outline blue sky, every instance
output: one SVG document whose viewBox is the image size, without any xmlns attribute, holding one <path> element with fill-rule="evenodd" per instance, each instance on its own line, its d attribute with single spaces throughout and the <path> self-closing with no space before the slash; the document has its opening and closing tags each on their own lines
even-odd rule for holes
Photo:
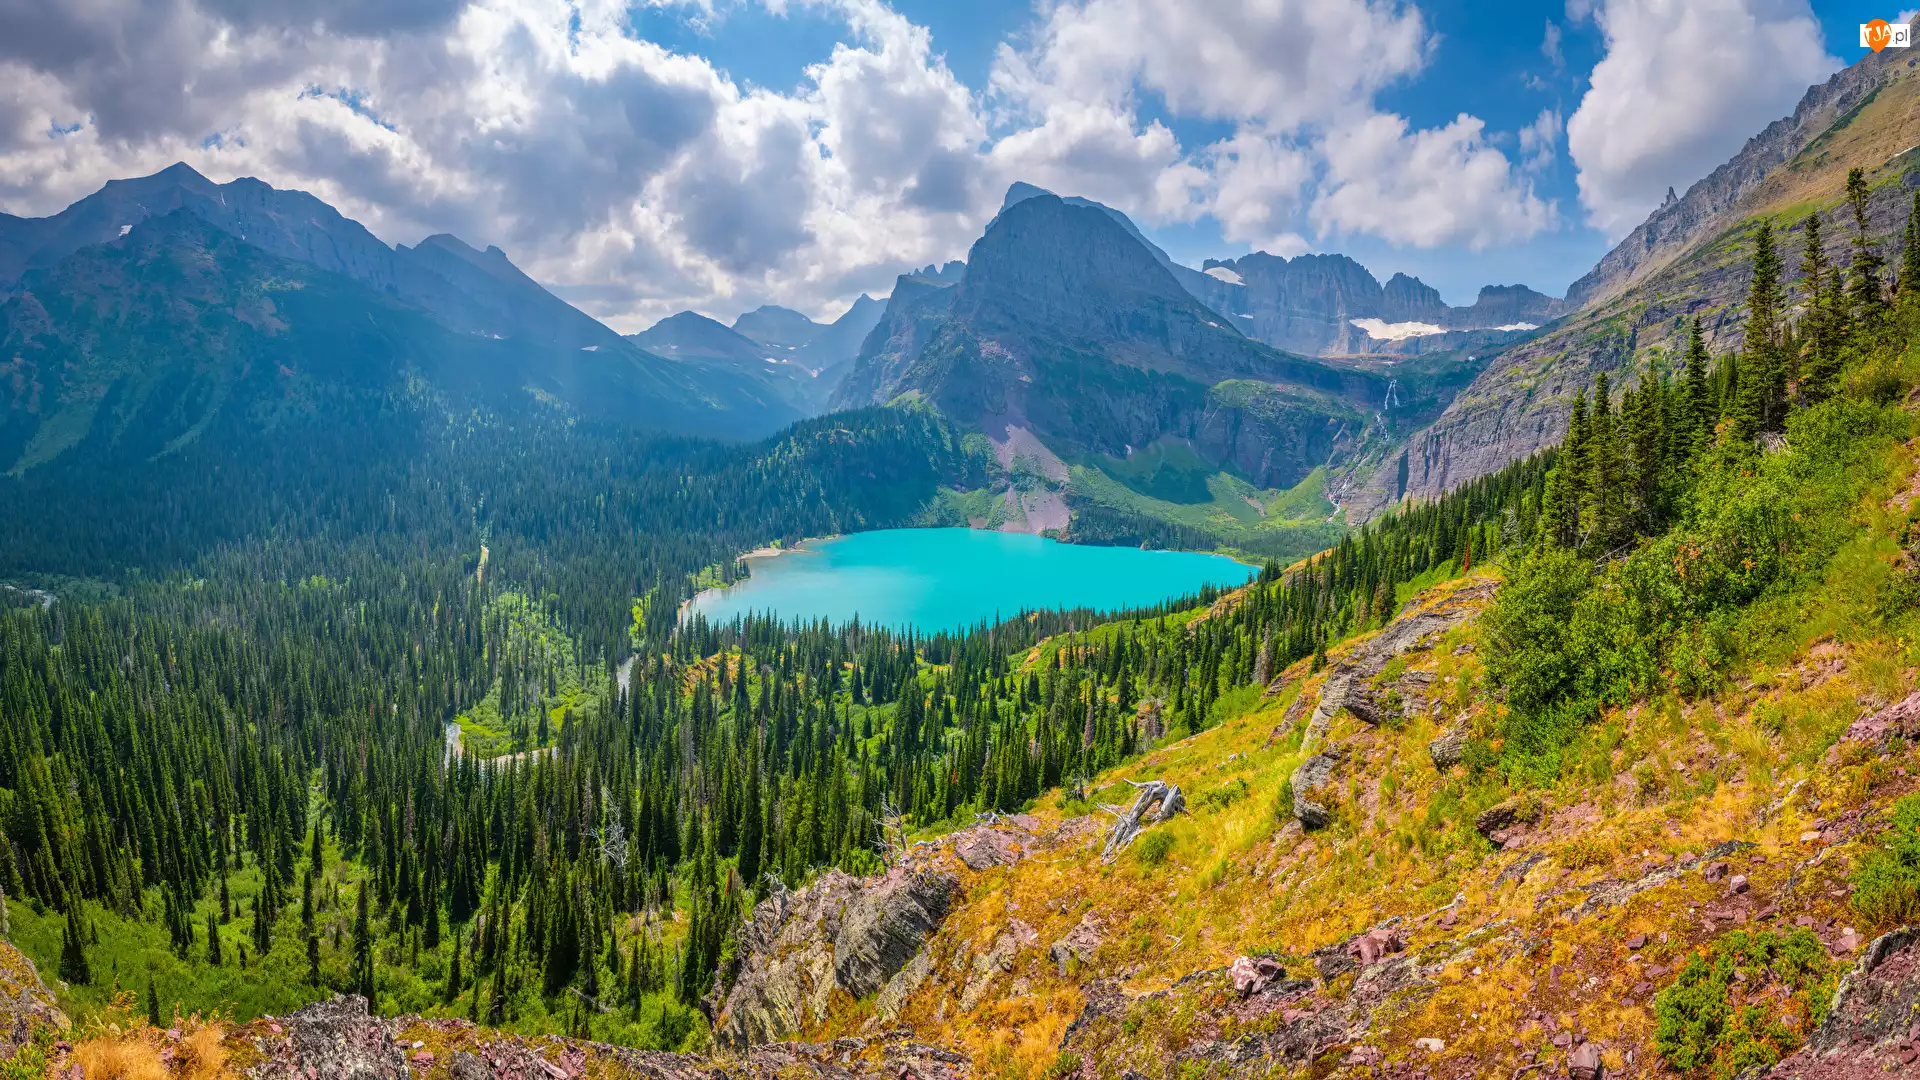
<svg viewBox="0 0 1920 1080">
<path fill-rule="evenodd" d="M 1417 128 L 1441 126 L 1463 112 L 1483 119 L 1491 131 L 1510 134 L 1526 126 L 1545 108 L 1572 115 L 1588 87 L 1588 75 L 1607 50 L 1604 34 L 1593 18 L 1569 19 L 1567 5 L 1519 0 L 1429 0 L 1418 6 L 1438 40 L 1420 73 L 1391 86 L 1376 99 L 1380 107 L 1404 115 Z M 1581 218 L 1575 166 L 1563 152 L 1537 175 L 1537 191 L 1563 209 L 1562 225 L 1521 242 L 1480 251 L 1399 245 L 1366 235 L 1315 237 L 1313 250 L 1342 251 L 1367 264 L 1383 280 L 1394 271 L 1406 271 L 1441 289 L 1451 303 L 1467 304 L 1481 285 L 1521 282 L 1558 295 L 1612 246 L 1613 239 Z M 676 49 L 700 53 L 742 81 L 785 91 L 803 83 L 807 66 L 825 59 L 846 34 L 846 24 L 829 11 L 797 8 L 778 15 L 756 5 L 723 9 L 696 25 L 679 11 L 656 10 L 638 15 L 636 30 Z M 1031 0 L 898 0 L 892 7 L 932 32 L 934 48 L 966 86 L 984 88 L 1001 42 L 1021 42 L 1036 20 Z M 1235 257 L 1252 247 L 1223 238 L 1217 220 L 1207 216 L 1190 223 L 1143 224 L 1145 232 L 1180 261 L 1197 266 L 1206 257 Z M 1900 9 L 1881 4 L 1818 2 L 1809 5 L 1827 53 L 1845 64 L 1858 58 L 1857 26 L 1868 18 L 1897 18 Z M 1227 134 L 1230 124 L 1173 112 L 1151 94 L 1143 95 L 1142 117 L 1163 121 L 1185 145 L 1204 145 Z M 1544 50 L 1553 25 L 1559 61 Z M 1674 180 L 1681 192 L 1694 177 Z"/>
<path fill-rule="evenodd" d="M 218 181 L 246 175 L 313 192 L 397 244 L 442 231 L 501 248 L 539 281 L 625 332 L 687 307 L 725 319 L 769 301 L 829 319 L 861 292 L 883 295 L 903 270 L 964 255 L 1014 179 L 1112 203 L 1182 262 L 1263 251 L 1345 251 L 1382 277 L 1407 271 L 1466 304 L 1482 285 L 1523 283 L 1557 295 L 1656 206 L 1669 185 L 1684 191 L 1859 51 L 1857 24 L 1898 10 L 1822 0 L 647 0 L 93 0 L 83 5 L 39 4 L 0 15 L 0 78 L 17 91 L 0 105 L 0 211 L 49 214 L 114 177 L 142 175 L 182 159 Z"/>
</svg>

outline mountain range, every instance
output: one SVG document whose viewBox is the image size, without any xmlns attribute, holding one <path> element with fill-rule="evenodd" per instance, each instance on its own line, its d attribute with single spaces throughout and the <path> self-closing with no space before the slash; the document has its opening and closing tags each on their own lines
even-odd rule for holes
<svg viewBox="0 0 1920 1080">
<path fill-rule="evenodd" d="M 1914 180 L 1920 91 L 1909 67 L 1891 54 L 1871 56 L 1831 77 L 1716 172 L 1666 202 L 1559 300 L 1522 285 L 1488 285 L 1464 308 L 1406 273 L 1381 281 L 1354 259 L 1335 253 L 1206 259 L 1198 270 L 1175 262 L 1114 207 L 1016 182 L 965 258 L 902 274 L 884 299 L 863 295 L 830 324 L 773 304 L 740 315 L 731 326 L 688 310 L 625 337 L 541 287 L 496 247 L 476 248 L 449 234 L 391 247 L 316 197 L 247 178 L 218 185 L 184 165 L 108 185 L 50 218 L 0 217 L 0 467 L 17 475 L 69 455 L 163 455 L 223 425 L 253 432 L 324 414 L 328 400 L 408 399 L 440 409 L 531 409 L 676 433 L 754 438 L 821 411 L 879 403 L 925 403 L 991 440 L 1011 478 L 1002 512 L 968 519 L 1009 528 L 1066 529 L 1076 509 L 1099 504 L 1237 536 L 1331 518 L 1361 521 L 1405 497 L 1430 498 L 1558 440 L 1571 398 L 1597 374 L 1671 365 L 1676 333 L 1700 316 L 1715 352 L 1737 348 L 1746 263 L 1735 255 L 1757 215 L 1773 216 L 1792 252 L 1808 211 L 1835 205 L 1847 167 L 1870 168 L 1874 232 L 1896 233 Z M 1842 229 L 1830 230 L 1834 258 L 1846 262 Z"/>
<path fill-rule="evenodd" d="M 754 436 L 802 416 L 770 374 L 699 360 L 673 360 L 645 351 L 533 282 L 496 247 L 480 251 L 447 234 L 392 248 L 309 193 L 279 190 L 249 177 L 218 185 L 182 164 L 148 177 L 114 182 L 51 218 L 0 217 L 0 357 L 0 467 L 17 475 L 83 447 L 108 459 L 176 450 L 218 426 L 258 432 L 297 419 L 323 418 L 329 402 L 376 398 L 430 400 L 444 411 L 469 407 L 557 409 L 576 416 L 688 433 Z"/>
</svg>

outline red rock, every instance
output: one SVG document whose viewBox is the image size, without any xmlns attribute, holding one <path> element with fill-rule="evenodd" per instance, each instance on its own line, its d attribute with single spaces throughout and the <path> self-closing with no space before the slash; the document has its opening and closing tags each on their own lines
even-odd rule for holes
<svg viewBox="0 0 1920 1080">
<path fill-rule="evenodd" d="M 1644 947 L 1648 941 L 1648 935 L 1643 933 L 1634 935 L 1626 940 L 1625 945 L 1629 950 L 1638 950 Z"/>
<path fill-rule="evenodd" d="M 1569 1080 L 1600 1080 L 1602 1064 L 1598 1047 L 1588 1042 L 1582 1042 L 1572 1053 L 1569 1058 Z"/>
<path fill-rule="evenodd" d="M 1727 875 L 1730 868 L 1726 862 L 1720 861 L 1708 865 L 1703 871 L 1703 877 L 1709 881 L 1718 881 Z"/>
</svg>

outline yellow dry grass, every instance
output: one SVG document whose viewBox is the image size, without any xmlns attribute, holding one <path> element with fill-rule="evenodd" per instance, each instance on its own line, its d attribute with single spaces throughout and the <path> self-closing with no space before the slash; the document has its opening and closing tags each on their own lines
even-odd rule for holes
<svg viewBox="0 0 1920 1080">
<path fill-rule="evenodd" d="M 170 1075 L 155 1046 L 135 1032 L 122 1034 L 104 1033 L 74 1046 L 72 1060 L 80 1069 L 85 1080 L 170 1080 Z"/>
</svg>

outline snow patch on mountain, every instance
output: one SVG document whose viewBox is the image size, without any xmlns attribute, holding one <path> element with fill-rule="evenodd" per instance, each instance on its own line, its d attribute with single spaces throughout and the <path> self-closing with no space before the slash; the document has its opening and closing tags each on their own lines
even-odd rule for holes
<svg viewBox="0 0 1920 1080">
<path fill-rule="evenodd" d="M 1245 279 L 1239 274 L 1226 266 L 1215 266 L 1204 270 L 1205 274 L 1218 280 L 1232 285 L 1245 286 Z"/>
<path fill-rule="evenodd" d="M 1371 339 L 1397 341 L 1410 338 L 1445 333 L 1444 328 L 1434 324 L 1416 321 L 1388 323 L 1378 318 L 1361 318 L 1349 320 L 1352 325 L 1366 332 Z"/>
</svg>

